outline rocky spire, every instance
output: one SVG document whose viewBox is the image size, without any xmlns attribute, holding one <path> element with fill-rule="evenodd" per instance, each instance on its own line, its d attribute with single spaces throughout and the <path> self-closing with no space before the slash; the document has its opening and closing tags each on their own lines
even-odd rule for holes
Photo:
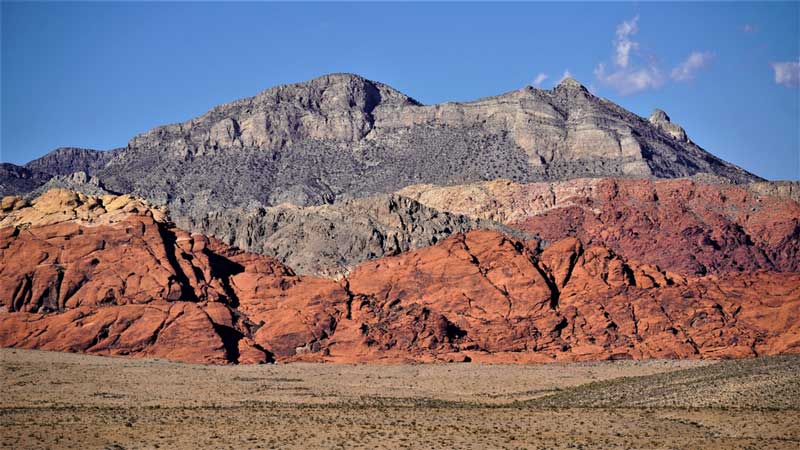
<svg viewBox="0 0 800 450">
<path fill-rule="evenodd" d="M 684 129 L 680 126 L 671 122 L 670 118 L 662 109 L 655 109 L 649 118 L 649 122 L 668 135 L 677 140 L 683 142 L 689 142 L 689 140 Z"/>
<path fill-rule="evenodd" d="M 666 123 L 670 123 L 671 121 L 669 117 L 666 112 L 660 109 L 656 108 L 650 116 L 649 121 L 654 124 Z"/>
</svg>

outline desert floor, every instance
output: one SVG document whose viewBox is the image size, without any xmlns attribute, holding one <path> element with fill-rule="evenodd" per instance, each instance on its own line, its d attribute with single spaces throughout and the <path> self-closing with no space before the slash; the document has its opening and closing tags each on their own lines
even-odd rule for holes
<svg viewBox="0 0 800 450">
<path fill-rule="evenodd" d="M 438 365 L 337 365 L 303 364 L 251 366 L 203 366 L 155 360 L 113 358 L 0 348 L 0 442 L 2 448 L 171 448 L 448 448 L 721 449 L 800 449 L 800 355 L 735 361 L 629 361 L 539 365 L 442 364 Z"/>
</svg>

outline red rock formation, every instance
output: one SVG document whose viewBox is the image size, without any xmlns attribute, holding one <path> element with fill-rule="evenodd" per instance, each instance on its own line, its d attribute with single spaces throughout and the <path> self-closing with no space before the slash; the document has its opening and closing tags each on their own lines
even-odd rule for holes
<svg viewBox="0 0 800 450">
<path fill-rule="evenodd" d="M 276 273 L 275 269 L 251 270 L 249 265 L 247 270 L 232 277 L 231 285 L 239 300 L 238 311 L 258 326 L 253 336 L 256 342 L 273 353 L 276 359 L 283 360 L 304 353 L 315 353 L 321 350 L 320 341 L 324 341 L 335 332 L 338 322 L 345 317 L 348 303 L 348 295 L 341 285 L 333 280 L 305 277 L 289 276 L 284 273 Z"/>
<path fill-rule="evenodd" d="M 176 229 L 151 207 L 129 197 L 91 198 L 64 191 L 52 191 L 31 204 L 4 200 L 0 231 L 0 346 L 170 359 L 210 363 L 282 361 L 477 361 L 520 362 L 665 357 L 738 357 L 800 351 L 800 274 L 759 272 L 687 277 L 625 258 L 606 248 L 566 237 L 541 252 L 490 230 L 457 235 L 431 247 L 362 264 L 342 281 L 298 276 L 271 258 L 243 252 L 215 240 Z"/>
<path fill-rule="evenodd" d="M 0 316 L 0 345 L 14 347 L 109 355 L 121 355 L 165 358 L 179 361 L 209 363 L 223 363 L 242 360 L 226 351 L 226 343 L 217 331 L 213 321 L 202 305 L 190 302 L 172 302 L 156 301 L 148 304 L 128 304 L 100 307 L 84 306 L 59 313 L 11 313 Z M 266 362 L 265 354 L 256 348 L 246 348 L 239 351 L 249 354 L 260 353 L 246 362 Z"/>
<path fill-rule="evenodd" d="M 686 275 L 759 270 L 800 272 L 800 204 L 790 198 L 758 194 L 742 186 L 706 183 L 688 179 L 666 180 L 582 179 L 550 183 L 519 184 L 503 180 L 469 185 L 440 187 L 427 185 L 411 186 L 399 192 L 436 209 L 472 216 L 497 220 L 554 241 L 570 236 L 577 237 L 583 242 L 606 246 L 620 254 Z"/>
<path fill-rule="evenodd" d="M 602 246 L 584 247 L 574 237 L 555 243 L 538 256 L 517 242 L 495 232 L 475 231 L 446 240 L 437 246 L 363 264 L 349 276 L 350 290 L 355 293 L 350 320 L 341 323 L 328 348 L 332 360 L 374 359 L 377 348 L 384 357 L 434 360 L 451 356 L 457 351 L 475 361 L 508 361 L 591 360 L 611 358 L 672 358 L 737 357 L 800 351 L 800 275 L 784 273 L 731 274 L 687 279 L 646 264 L 627 261 Z M 348 328 L 361 330 L 360 342 L 354 332 L 342 332 Z"/>
<path fill-rule="evenodd" d="M 50 191 L 29 207 L 9 201 L 5 217 L 0 217 L 7 226 L 0 229 L 0 314 L 0 345 L 102 354 L 161 357 L 190 362 L 266 362 L 272 355 L 253 339 L 256 326 L 237 307 L 242 293 L 242 307 L 249 312 L 251 300 L 273 285 L 280 288 L 301 282 L 290 271 L 269 257 L 247 254 L 200 235 L 192 235 L 157 220 L 164 218 L 135 199 L 122 197 L 99 199 L 64 191 Z M 272 327 L 270 336 L 276 342 L 282 336 L 276 327 Z M 339 285 L 330 280 L 318 280 L 335 288 Z M 248 285 L 247 279 L 258 278 L 260 283 Z M 271 299 L 279 297 L 276 293 L 267 292 Z M 261 316 L 254 310 L 252 316 L 258 320 Z M 299 320 L 294 326 L 306 327 Z"/>
<path fill-rule="evenodd" d="M 595 242 L 628 256 L 689 275 L 735 271 L 772 270 L 800 272 L 800 205 L 790 199 L 755 195 L 741 187 L 696 183 L 689 181 L 601 180 L 594 197 L 586 198 L 584 206 L 552 210 L 516 223 L 517 227 L 530 231 L 535 230 L 548 239 L 560 239 L 566 234 L 574 235 L 586 242 Z"/>
</svg>

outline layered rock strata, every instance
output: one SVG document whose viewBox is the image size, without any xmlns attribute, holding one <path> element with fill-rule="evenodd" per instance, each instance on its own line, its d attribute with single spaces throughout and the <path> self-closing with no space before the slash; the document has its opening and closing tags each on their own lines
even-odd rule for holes
<svg viewBox="0 0 800 450">
<path fill-rule="evenodd" d="M 3 199 L 0 220 L 0 340 L 2 346 L 213 363 L 252 363 L 272 361 L 469 361 L 522 362 L 667 357 L 739 357 L 800 351 L 800 274 L 765 272 L 688 276 L 626 258 L 605 247 L 566 237 L 543 250 L 495 231 L 479 230 L 456 234 L 430 247 L 364 263 L 340 280 L 298 276 L 273 258 L 244 252 L 202 235 L 186 233 L 167 222 L 161 210 L 130 196 L 91 197 L 64 190 L 52 190 L 30 203 L 16 196 Z"/>
<path fill-rule="evenodd" d="M 792 272 L 800 272 L 800 204 L 791 198 L 792 184 L 769 186 L 740 186 L 699 182 L 691 179 L 665 180 L 579 179 L 561 182 L 522 184 L 506 180 L 457 186 L 420 185 L 408 187 L 398 192 L 428 206 L 444 211 L 497 221 L 538 235 L 551 241 L 573 236 L 585 242 L 605 246 L 620 254 L 688 275 L 762 270 Z M 786 195 L 771 195 L 784 191 Z"/>
</svg>

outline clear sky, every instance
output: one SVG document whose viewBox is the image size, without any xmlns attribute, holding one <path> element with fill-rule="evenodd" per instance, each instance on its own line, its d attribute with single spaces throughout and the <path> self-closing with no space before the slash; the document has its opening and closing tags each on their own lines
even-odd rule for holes
<svg viewBox="0 0 800 450">
<path fill-rule="evenodd" d="M 390 85 L 424 103 L 471 100 L 516 89 L 533 82 L 549 89 L 567 72 L 594 91 L 645 117 L 656 107 L 663 109 L 700 145 L 719 156 L 769 179 L 800 179 L 800 3 L 629 3 L 395 4 L 379 3 L 326 4 L 226 3 L 18 3 L 2 1 L 2 78 L 0 162 L 24 163 L 62 145 L 106 149 L 125 146 L 131 137 L 159 125 L 183 121 L 201 114 L 217 104 L 253 95 L 273 85 L 301 81 L 332 72 L 352 72 Z"/>
</svg>

